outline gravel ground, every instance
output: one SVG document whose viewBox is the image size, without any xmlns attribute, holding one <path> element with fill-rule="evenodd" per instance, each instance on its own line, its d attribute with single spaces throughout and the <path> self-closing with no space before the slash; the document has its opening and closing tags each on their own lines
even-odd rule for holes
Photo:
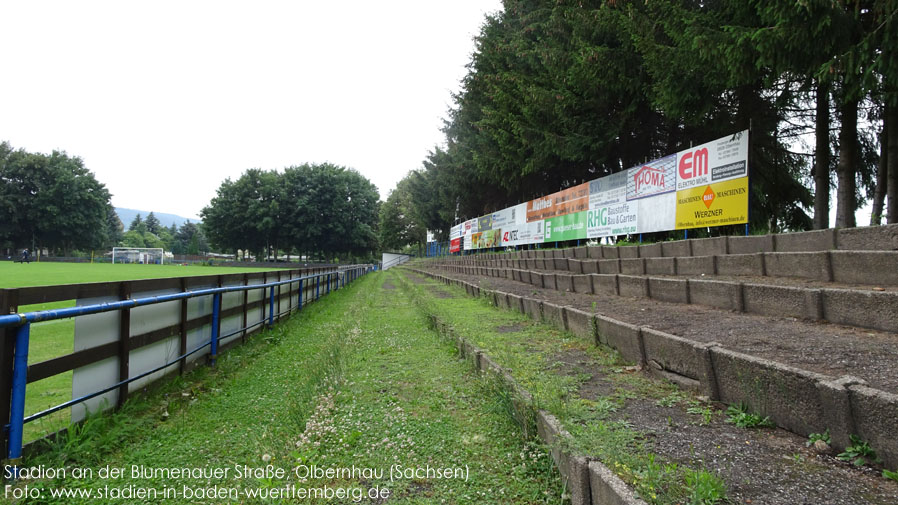
<svg viewBox="0 0 898 505">
<path fill-rule="evenodd" d="M 614 418 L 628 421 L 636 431 L 640 432 L 651 451 L 669 461 L 707 469 L 719 475 L 726 482 L 731 503 L 750 504 L 840 505 L 871 504 L 885 505 L 898 503 L 898 484 L 882 478 L 878 470 L 854 467 L 827 454 L 820 454 L 804 445 L 807 439 L 781 429 L 745 429 L 725 422 L 726 415 L 717 411 L 706 425 L 700 415 L 687 413 L 683 405 L 661 406 L 657 401 L 644 398 L 630 398 L 625 407 L 614 414 Z M 564 365 L 557 368 L 558 373 L 589 376 L 577 392 L 580 397 L 592 400 L 611 394 L 615 385 L 583 351 L 572 350 L 553 358 Z"/>
</svg>

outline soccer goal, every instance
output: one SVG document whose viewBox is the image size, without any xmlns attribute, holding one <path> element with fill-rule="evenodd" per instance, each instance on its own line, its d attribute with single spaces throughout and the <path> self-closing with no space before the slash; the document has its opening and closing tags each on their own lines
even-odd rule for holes
<svg viewBox="0 0 898 505">
<path fill-rule="evenodd" d="M 112 251 L 112 264 L 132 263 L 130 264 L 164 264 L 164 250 L 161 248 L 147 248 L 125 247 L 114 247 Z"/>
</svg>

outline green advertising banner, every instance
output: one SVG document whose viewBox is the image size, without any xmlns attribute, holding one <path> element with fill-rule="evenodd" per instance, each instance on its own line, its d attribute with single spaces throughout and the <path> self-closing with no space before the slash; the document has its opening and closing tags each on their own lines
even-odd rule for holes
<svg viewBox="0 0 898 505">
<path fill-rule="evenodd" d="M 545 231 L 544 242 L 549 242 L 569 240 L 584 239 L 587 237 L 587 211 L 586 211 L 550 218 L 545 220 Z"/>
</svg>

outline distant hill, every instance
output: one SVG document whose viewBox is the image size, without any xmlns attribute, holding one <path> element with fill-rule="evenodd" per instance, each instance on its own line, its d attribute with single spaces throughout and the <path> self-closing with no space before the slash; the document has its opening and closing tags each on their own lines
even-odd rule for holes
<svg viewBox="0 0 898 505">
<path fill-rule="evenodd" d="M 161 225 L 167 228 L 174 222 L 178 228 L 188 220 L 194 223 L 200 222 L 198 219 L 190 219 L 177 215 L 153 211 L 156 218 L 160 221 Z M 151 211 L 122 208 L 116 207 L 115 211 L 122 222 L 126 231 L 138 212 L 143 220 Z"/>
</svg>

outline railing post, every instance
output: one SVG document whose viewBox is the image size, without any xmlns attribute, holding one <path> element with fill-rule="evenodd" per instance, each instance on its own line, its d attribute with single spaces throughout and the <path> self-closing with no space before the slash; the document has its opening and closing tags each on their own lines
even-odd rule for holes
<svg viewBox="0 0 898 505">
<path fill-rule="evenodd" d="M 301 312 L 303 305 L 303 292 L 304 288 L 303 284 L 304 282 L 302 278 L 300 278 L 299 285 L 299 293 L 298 308 Z M 302 276 L 302 273 L 299 274 Z"/>
<path fill-rule="evenodd" d="M 330 294 L 331 289 L 331 283 L 332 275 L 333 274 L 329 273 L 327 275 L 327 285 L 326 294 Z"/>
<path fill-rule="evenodd" d="M 244 344 L 247 333 L 248 319 L 248 295 L 249 289 L 244 289 L 242 293 L 243 294 L 242 313 L 242 325 L 241 340 Z M 248 274 L 243 274 L 243 282 L 244 286 L 249 286 L 249 279 Z"/>
<path fill-rule="evenodd" d="M 10 421 L 10 412 L 15 345 L 14 328 L 0 328 L 0 426 L 4 426 Z M 16 312 L 17 306 L 17 290 L 0 290 L 0 314 L 5 315 Z M 8 432 L 0 436 L 0 454 L 8 454 Z"/>
<path fill-rule="evenodd" d="M 275 304 L 274 300 L 275 292 L 275 286 L 270 286 L 269 290 L 269 312 L 268 327 L 272 329 L 274 322 L 274 318 Z"/>
<path fill-rule="evenodd" d="M 179 355 L 183 356 L 187 351 L 187 325 L 188 299 L 184 297 L 180 302 L 179 329 Z M 179 368 L 179 374 L 182 375 L 185 373 L 187 364 L 187 357 L 180 359 Z M 186 278 L 180 278 L 180 289 L 182 293 L 187 291 L 187 282 Z"/>
<path fill-rule="evenodd" d="M 216 293 L 213 297 L 212 325 L 211 330 L 210 355 L 211 365 L 215 366 L 217 355 L 219 335 L 220 333 L 220 313 L 222 293 Z"/>
<path fill-rule="evenodd" d="M 267 282 L 267 273 L 263 273 L 262 282 L 263 287 L 259 288 L 261 291 L 261 319 L 260 323 L 264 323 L 266 316 L 266 297 L 267 291 L 264 286 Z M 260 331 L 263 329 L 260 325 Z"/>
<path fill-rule="evenodd" d="M 130 339 L 130 333 L 131 309 L 121 309 L 120 315 L 118 355 L 119 365 L 119 381 L 126 381 L 129 377 Z M 119 284 L 120 300 L 126 300 L 130 298 L 132 289 L 130 282 L 123 282 Z M 117 402 L 117 407 L 122 407 L 128 396 L 128 384 L 124 384 L 119 387 Z"/>
<path fill-rule="evenodd" d="M 319 298 L 320 292 L 320 274 L 316 275 L 316 281 L 315 298 L 316 302 Z"/>
<path fill-rule="evenodd" d="M 26 323 L 16 330 L 10 413 L 9 436 L 8 454 L 9 464 L 13 466 L 13 479 L 18 478 L 18 467 L 22 453 L 24 416 L 27 376 L 27 363 L 30 332 L 30 323 Z"/>
</svg>

